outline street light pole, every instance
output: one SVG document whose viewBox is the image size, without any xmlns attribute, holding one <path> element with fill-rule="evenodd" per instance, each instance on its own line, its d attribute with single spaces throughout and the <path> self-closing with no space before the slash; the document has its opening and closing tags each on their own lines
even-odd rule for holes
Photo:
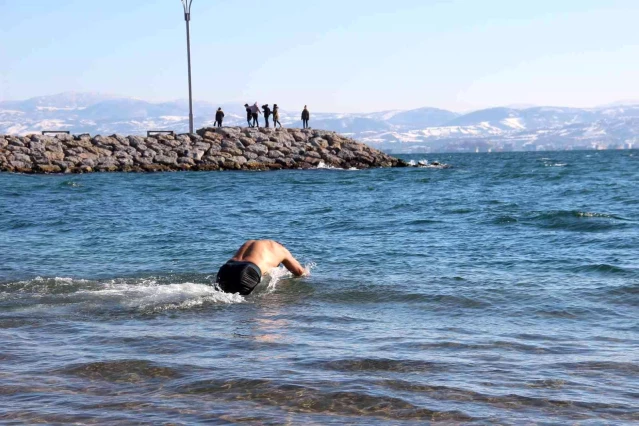
<svg viewBox="0 0 639 426">
<path fill-rule="evenodd" d="M 193 0 L 181 0 L 183 5 L 186 24 L 187 38 L 187 49 L 188 71 L 189 99 L 189 130 L 191 134 L 194 133 L 193 106 L 192 97 L 192 88 L 191 65 L 190 40 L 190 17 L 191 5 Z"/>
</svg>

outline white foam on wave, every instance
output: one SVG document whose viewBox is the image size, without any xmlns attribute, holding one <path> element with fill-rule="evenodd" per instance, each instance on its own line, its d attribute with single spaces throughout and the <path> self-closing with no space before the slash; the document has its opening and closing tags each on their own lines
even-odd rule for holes
<svg viewBox="0 0 639 426">
<path fill-rule="evenodd" d="M 545 167 L 565 167 L 569 164 L 565 163 L 553 162 L 549 162 L 553 160 L 548 160 L 550 161 L 545 161 L 544 164 Z"/>
<path fill-rule="evenodd" d="M 408 161 L 409 166 L 415 167 L 426 168 L 446 168 L 450 167 L 448 165 L 444 163 L 435 162 L 429 163 L 427 159 L 422 159 L 417 161 L 413 160 Z"/>
<path fill-rule="evenodd" d="M 45 282 L 53 280 L 56 284 L 66 285 L 70 284 L 79 283 L 87 283 L 90 281 L 83 279 L 79 279 L 67 277 L 63 277 L 45 278 L 38 276 L 31 281 L 40 282 Z"/>
<path fill-rule="evenodd" d="M 314 168 L 319 169 L 323 169 L 336 170 L 339 168 L 329 165 L 327 165 L 324 161 L 320 161 L 316 167 Z"/>
<path fill-rule="evenodd" d="M 320 161 L 316 167 L 315 168 L 315 169 L 320 170 L 324 169 L 327 170 L 331 170 L 350 171 L 358 171 L 359 169 L 352 167 L 348 169 L 345 169 L 328 165 L 323 161 Z"/>
<path fill-rule="evenodd" d="M 82 290 L 77 293 L 106 302 L 114 302 L 126 307 L 158 311 L 176 309 L 187 309 L 209 303 L 241 303 L 246 300 L 238 294 L 230 294 L 219 291 L 207 284 L 191 283 L 159 284 L 154 280 L 142 280 L 141 282 L 131 283 L 126 283 L 115 281 L 101 283 L 101 289 Z"/>
</svg>

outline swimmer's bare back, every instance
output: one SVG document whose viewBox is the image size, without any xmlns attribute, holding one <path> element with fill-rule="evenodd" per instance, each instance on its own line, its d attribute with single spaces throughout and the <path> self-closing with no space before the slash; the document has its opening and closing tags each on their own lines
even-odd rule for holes
<svg viewBox="0 0 639 426">
<path fill-rule="evenodd" d="M 301 276 L 306 275 L 306 271 L 284 246 L 272 240 L 250 240 L 242 245 L 231 260 L 236 261 L 247 261 L 256 264 L 265 275 L 272 269 L 282 264 L 292 273 L 296 276 Z"/>
</svg>

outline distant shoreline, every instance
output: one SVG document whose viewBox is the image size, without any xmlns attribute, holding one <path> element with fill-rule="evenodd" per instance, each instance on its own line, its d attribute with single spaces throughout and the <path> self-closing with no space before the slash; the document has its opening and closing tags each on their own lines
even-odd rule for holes
<svg viewBox="0 0 639 426">
<path fill-rule="evenodd" d="M 288 129 L 224 127 L 199 129 L 195 134 L 159 134 L 146 137 L 113 135 L 101 136 L 59 134 L 55 136 L 37 135 L 20 136 L 0 135 L 0 171 L 37 174 L 111 172 L 134 172 L 248 170 L 312 169 L 323 164 L 328 167 L 344 169 L 362 169 L 382 167 L 407 167 L 409 163 L 334 132 L 311 129 Z"/>
</svg>

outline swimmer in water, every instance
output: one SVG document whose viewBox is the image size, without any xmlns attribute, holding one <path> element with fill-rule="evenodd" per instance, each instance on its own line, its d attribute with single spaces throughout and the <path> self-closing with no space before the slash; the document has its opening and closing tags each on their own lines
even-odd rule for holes
<svg viewBox="0 0 639 426">
<path fill-rule="evenodd" d="M 249 240 L 241 246 L 234 256 L 221 267 L 217 275 L 217 284 L 224 292 L 245 295 L 249 295 L 261 281 L 262 276 L 273 268 L 283 264 L 294 276 L 303 276 L 309 274 L 284 246 L 277 242 L 269 240 Z"/>
</svg>

